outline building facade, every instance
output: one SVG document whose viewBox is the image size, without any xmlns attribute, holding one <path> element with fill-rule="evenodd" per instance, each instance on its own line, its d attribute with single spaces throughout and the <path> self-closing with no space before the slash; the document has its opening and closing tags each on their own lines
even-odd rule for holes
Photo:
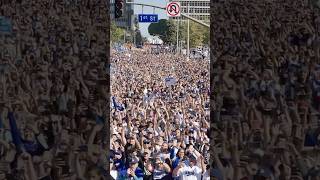
<svg viewBox="0 0 320 180">
<path fill-rule="evenodd" d="M 202 21 L 209 22 L 210 20 L 210 0 L 170 0 L 171 3 L 171 1 L 180 2 L 181 8 L 181 13 L 188 14 L 192 17 Z M 178 18 L 182 20 L 185 20 L 185 18 L 181 17 L 173 18 L 173 19 L 177 19 Z M 189 9 L 189 14 L 188 12 Z"/>
<path fill-rule="evenodd" d="M 114 6 L 115 0 L 110 0 L 110 17 L 111 21 L 115 21 L 116 25 L 119 27 L 125 28 L 125 29 L 129 30 L 133 30 L 134 26 L 134 18 L 135 20 L 134 11 L 134 6 L 131 4 L 124 4 L 124 9 L 123 16 L 120 18 L 115 19 L 115 8 Z M 128 1 L 129 2 L 133 0 L 124 0 L 124 2 Z"/>
</svg>

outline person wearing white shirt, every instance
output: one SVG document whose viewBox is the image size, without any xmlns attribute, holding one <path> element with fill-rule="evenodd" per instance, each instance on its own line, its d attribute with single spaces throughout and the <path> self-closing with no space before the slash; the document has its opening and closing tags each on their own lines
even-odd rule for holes
<svg viewBox="0 0 320 180">
<path fill-rule="evenodd" d="M 210 180 L 210 177 L 209 170 L 207 170 L 203 173 L 202 180 Z"/>
<path fill-rule="evenodd" d="M 179 180 L 201 180 L 202 176 L 202 169 L 198 166 L 197 165 L 197 159 L 193 156 L 190 157 L 190 162 L 189 164 L 185 162 L 181 162 L 176 169 L 174 169 L 173 173 L 173 177 L 174 177 Z"/>
</svg>

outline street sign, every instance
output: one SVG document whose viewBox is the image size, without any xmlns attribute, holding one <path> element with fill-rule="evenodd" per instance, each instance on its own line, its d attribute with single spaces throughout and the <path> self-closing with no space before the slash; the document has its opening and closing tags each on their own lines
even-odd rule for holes
<svg viewBox="0 0 320 180">
<path fill-rule="evenodd" d="M 140 23 L 154 23 L 158 22 L 158 15 L 156 14 L 139 14 L 138 17 L 139 17 L 138 20 Z"/>
<path fill-rule="evenodd" d="M 181 15 L 181 11 L 180 9 L 181 5 L 180 7 L 180 2 L 170 2 L 169 4 L 168 2 L 166 8 L 167 16 L 172 17 L 180 17 Z"/>
</svg>

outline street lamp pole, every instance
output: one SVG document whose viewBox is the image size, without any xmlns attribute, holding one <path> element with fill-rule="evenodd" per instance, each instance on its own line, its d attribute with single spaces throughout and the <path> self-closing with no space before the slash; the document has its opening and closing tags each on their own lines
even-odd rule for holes
<svg viewBox="0 0 320 180">
<path fill-rule="evenodd" d="M 133 39 L 134 43 L 133 41 L 134 44 L 134 48 L 136 45 L 136 28 L 134 26 L 133 33 Z"/>
<path fill-rule="evenodd" d="M 190 46 L 190 41 L 189 43 L 190 39 L 190 22 L 188 18 L 187 23 L 187 60 L 189 60 Z M 187 5 L 187 13 L 189 16 L 189 2 Z"/>
<path fill-rule="evenodd" d="M 204 26 L 208 28 L 210 28 L 210 25 L 205 23 L 206 22 L 202 22 L 202 21 L 190 16 L 183 13 L 181 13 L 181 16 L 191 20 Z M 138 5 L 143 6 L 141 5 L 146 6 L 156 8 L 164 10 L 166 10 L 166 7 L 164 7 L 153 5 L 142 3 L 126 2 L 128 4 Z"/>
<path fill-rule="evenodd" d="M 126 42 L 126 32 L 127 28 L 125 28 L 124 31 L 124 45 Z"/>
<path fill-rule="evenodd" d="M 177 33 L 176 46 L 176 53 L 179 53 L 179 17 L 177 20 Z"/>
</svg>

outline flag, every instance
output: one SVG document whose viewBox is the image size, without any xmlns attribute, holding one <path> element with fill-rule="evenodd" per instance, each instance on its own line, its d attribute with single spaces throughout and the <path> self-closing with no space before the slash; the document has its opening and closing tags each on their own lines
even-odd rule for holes
<svg viewBox="0 0 320 180">
<path fill-rule="evenodd" d="M 8 117 L 11 131 L 12 139 L 13 137 L 13 142 L 18 150 L 22 150 L 23 151 L 24 149 L 21 137 L 21 135 L 16 123 L 16 120 L 15 120 L 13 112 L 8 112 Z"/>
<path fill-rule="evenodd" d="M 115 99 L 115 97 L 112 97 L 112 101 L 113 103 L 112 107 L 119 111 L 123 111 L 125 109 L 123 105 L 122 104 L 118 104 Z"/>
<path fill-rule="evenodd" d="M 166 79 L 165 77 L 165 82 L 166 86 L 168 86 L 175 85 L 177 81 L 175 78 L 171 77 L 167 77 Z"/>
</svg>

